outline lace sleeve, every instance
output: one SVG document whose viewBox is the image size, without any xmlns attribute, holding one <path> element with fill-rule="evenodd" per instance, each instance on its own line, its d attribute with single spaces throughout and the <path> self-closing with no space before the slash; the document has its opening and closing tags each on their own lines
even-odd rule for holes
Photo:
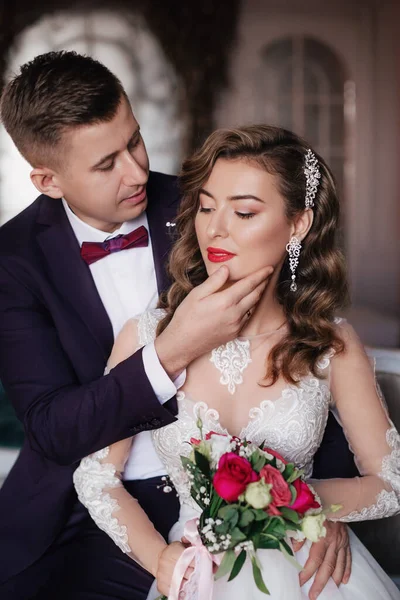
<svg viewBox="0 0 400 600">
<path fill-rule="evenodd" d="M 95 453 L 83 459 L 73 476 L 74 485 L 80 502 L 87 508 L 90 515 L 100 529 L 107 533 L 118 547 L 125 553 L 154 575 L 158 556 L 166 543 L 162 536 L 156 530 L 144 511 L 139 504 L 126 490 L 121 481 L 121 476 L 131 448 L 132 438 L 128 438 Z"/>
<path fill-rule="evenodd" d="M 313 483 L 324 505 L 340 504 L 342 508 L 336 513 L 329 515 L 332 520 L 353 521 L 376 519 L 393 515 L 400 512 L 400 437 L 389 417 L 383 400 L 376 385 L 374 371 L 364 350 L 352 328 L 347 324 L 341 327 L 346 347 L 345 353 L 332 358 L 330 379 L 334 413 L 342 425 L 350 447 L 354 454 L 361 477 L 352 479 L 335 479 L 314 481 Z"/>
<path fill-rule="evenodd" d="M 132 438 L 128 438 L 99 451 L 83 459 L 72 477 L 79 501 L 87 508 L 90 515 L 100 529 L 107 533 L 120 549 L 154 575 L 159 553 L 167 543 L 157 531 L 137 501 L 126 491 L 121 479 L 132 445 Z M 116 341 L 106 368 L 105 374 L 119 363 L 138 349 L 154 339 L 157 322 L 162 315 L 154 310 L 144 314 L 137 320 L 131 320 L 127 322 Z"/>
</svg>

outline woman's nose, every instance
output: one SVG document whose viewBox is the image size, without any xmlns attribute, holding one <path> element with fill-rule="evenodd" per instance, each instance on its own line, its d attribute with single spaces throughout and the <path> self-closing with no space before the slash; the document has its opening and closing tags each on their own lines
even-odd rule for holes
<svg viewBox="0 0 400 600">
<path fill-rule="evenodd" d="M 215 210 L 215 211 L 211 213 L 211 218 L 207 230 L 208 235 L 212 238 L 219 237 L 227 237 L 227 227 L 226 218 L 222 211 Z"/>
</svg>

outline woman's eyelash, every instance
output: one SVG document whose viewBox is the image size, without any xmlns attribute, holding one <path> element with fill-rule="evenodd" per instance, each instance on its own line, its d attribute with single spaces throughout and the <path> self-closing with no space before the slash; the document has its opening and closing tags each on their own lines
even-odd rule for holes
<svg viewBox="0 0 400 600">
<path fill-rule="evenodd" d="M 242 212 L 235 211 L 235 213 L 239 218 L 244 219 L 249 219 L 255 216 L 255 213 L 240 213 Z M 199 213 L 200 212 L 208 214 L 213 210 L 211 208 L 201 207 L 200 205 L 199 209 Z"/>
<path fill-rule="evenodd" d="M 235 214 L 240 217 L 238 218 L 245 219 L 249 219 L 255 216 L 255 213 L 243 213 L 237 212 Z"/>
</svg>

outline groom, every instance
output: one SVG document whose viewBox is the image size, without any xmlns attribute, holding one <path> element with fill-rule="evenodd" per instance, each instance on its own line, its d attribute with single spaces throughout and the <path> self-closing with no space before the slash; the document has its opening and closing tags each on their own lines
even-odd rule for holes
<svg viewBox="0 0 400 600">
<path fill-rule="evenodd" d="M 149 172 L 148 159 L 140 131 L 120 82 L 101 63 L 68 51 L 42 55 L 21 68 L 21 73 L 4 89 L 1 106 L 2 121 L 19 150 L 33 167 L 31 177 L 42 196 L 0 230 L 0 377 L 26 430 L 26 442 L 0 493 L 0 597 L 6 599 L 82 598 L 145 598 L 151 576 L 121 552 L 92 522 L 76 498 L 71 476 L 81 458 L 116 441 L 172 422 L 176 413 L 175 395 L 186 366 L 196 357 L 236 336 L 246 315 L 259 298 L 269 274 L 264 270 L 221 292 L 228 273 L 223 268 L 186 299 L 164 333 L 159 356 L 151 343 L 102 377 L 115 337 L 126 320 L 156 305 L 158 293 L 169 285 L 164 266 L 172 242 L 169 233 L 180 199 L 174 177 Z M 160 476 L 124 483 L 141 504 L 164 536 L 177 518 L 178 505 L 174 494 L 163 494 Z M 322 585 L 334 567 L 336 578 L 343 579 L 347 543 L 344 527 L 332 526 L 326 547 L 318 546 L 308 567 L 307 577 L 321 564 L 318 587 Z M 320 455 L 323 476 L 352 475 L 352 465 L 342 435 L 331 420 Z M 341 452 L 343 457 L 338 474 L 335 470 Z"/>
</svg>

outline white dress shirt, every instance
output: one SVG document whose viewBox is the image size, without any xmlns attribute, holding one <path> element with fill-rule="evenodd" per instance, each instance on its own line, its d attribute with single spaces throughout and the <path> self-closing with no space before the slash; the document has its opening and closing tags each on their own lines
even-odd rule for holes
<svg viewBox="0 0 400 600">
<path fill-rule="evenodd" d="M 99 295 L 111 322 L 115 339 L 127 320 L 138 316 L 145 311 L 156 307 L 158 296 L 157 284 L 149 228 L 145 212 L 136 219 L 123 223 L 119 229 L 111 234 L 97 229 L 84 222 L 72 212 L 66 201 L 62 199 L 66 214 L 80 246 L 84 241 L 101 243 L 120 234 L 127 234 L 142 225 L 149 231 L 149 243 L 148 247 L 126 249 L 120 252 L 113 253 L 97 261 L 89 266 Z M 165 469 L 154 448 L 150 431 L 144 431 L 135 436 L 130 455 L 126 464 L 123 479 L 143 479 L 165 474 Z M 179 386 L 183 385 L 185 374 L 181 375 L 173 384 L 161 365 L 152 342 L 143 348 L 143 363 L 146 374 L 160 403 L 164 403 L 175 395 Z M 132 402 L 134 397 L 134 390 L 132 390 Z"/>
</svg>

